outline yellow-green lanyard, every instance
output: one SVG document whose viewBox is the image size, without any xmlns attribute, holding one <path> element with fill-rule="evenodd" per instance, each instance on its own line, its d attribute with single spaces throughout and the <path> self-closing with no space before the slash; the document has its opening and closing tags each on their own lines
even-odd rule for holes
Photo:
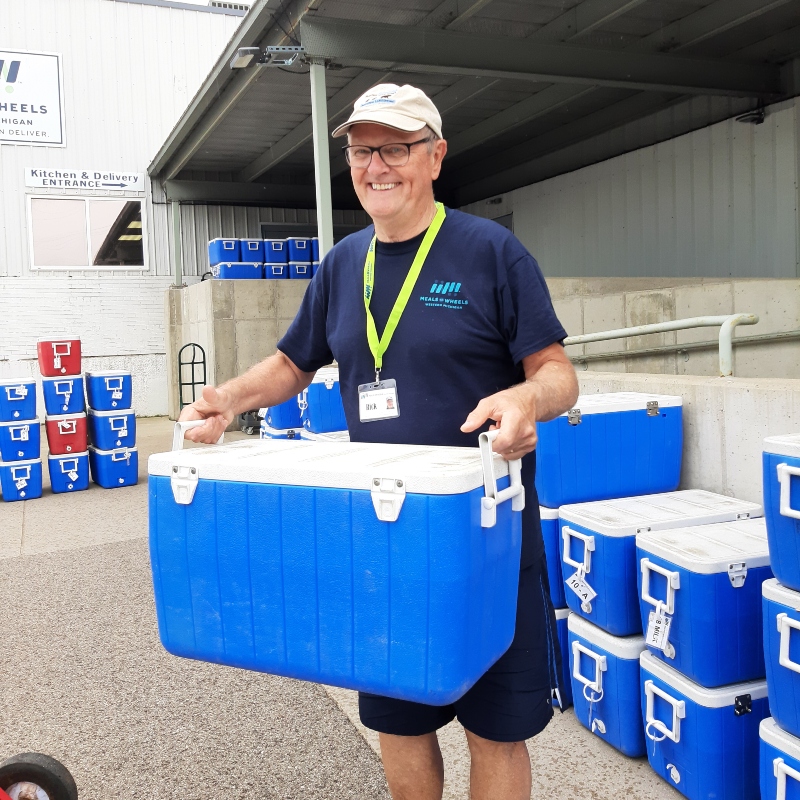
<svg viewBox="0 0 800 800">
<path fill-rule="evenodd" d="M 367 325 L 367 336 L 370 349 L 375 361 L 376 383 L 379 379 L 383 356 L 387 349 L 434 241 L 445 219 L 445 210 L 442 203 L 436 203 L 436 214 L 424 237 L 401 288 L 388 319 L 382 336 L 379 341 L 374 320 L 370 310 L 370 301 L 373 293 L 375 260 L 376 236 L 372 238 L 366 257 L 364 271 L 364 297 Z"/>
</svg>

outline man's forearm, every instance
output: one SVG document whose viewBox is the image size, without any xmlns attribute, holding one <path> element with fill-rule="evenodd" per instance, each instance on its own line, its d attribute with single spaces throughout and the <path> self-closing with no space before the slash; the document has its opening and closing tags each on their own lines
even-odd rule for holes
<svg viewBox="0 0 800 800">
<path fill-rule="evenodd" d="M 557 361 L 550 361 L 541 366 L 533 376 L 520 385 L 520 389 L 532 392 L 534 397 L 537 422 L 550 421 L 574 406 L 578 396 L 579 388 L 574 369 L 571 364 Z"/>
<path fill-rule="evenodd" d="M 255 365 L 243 374 L 217 387 L 228 392 L 232 396 L 235 415 L 254 409 L 277 405 L 298 394 L 309 385 L 314 374 L 301 372 L 284 354 L 279 351 Z"/>
</svg>

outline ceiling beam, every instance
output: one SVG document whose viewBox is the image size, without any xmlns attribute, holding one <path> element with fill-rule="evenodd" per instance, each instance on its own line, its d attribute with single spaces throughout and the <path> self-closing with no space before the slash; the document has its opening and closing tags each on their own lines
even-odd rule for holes
<svg viewBox="0 0 800 800">
<path fill-rule="evenodd" d="M 528 38 L 543 41 L 561 41 L 574 40 L 591 32 L 643 4 L 647 0 L 585 0 L 545 25 Z"/>
<path fill-rule="evenodd" d="M 447 29 L 454 29 L 462 22 L 467 20 L 491 2 L 491 0 L 445 0 L 418 22 L 419 26 Z"/>
<path fill-rule="evenodd" d="M 441 73 L 497 77 L 708 95 L 768 96 L 781 95 L 780 73 L 777 67 L 650 53 L 605 50 L 561 44 L 542 43 L 533 48 L 528 41 L 403 26 L 304 17 L 300 24 L 302 41 L 309 55 L 367 66 L 395 63 Z"/>
<path fill-rule="evenodd" d="M 176 180 L 167 180 L 164 185 L 167 201 L 204 204 L 211 203 L 245 205 L 276 205 L 281 207 L 316 208 L 315 185 L 277 184 Z M 334 205 L 338 208 L 359 208 L 357 201 L 351 189 L 337 191 L 334 187 L 333 194 Z"/>
</svg>

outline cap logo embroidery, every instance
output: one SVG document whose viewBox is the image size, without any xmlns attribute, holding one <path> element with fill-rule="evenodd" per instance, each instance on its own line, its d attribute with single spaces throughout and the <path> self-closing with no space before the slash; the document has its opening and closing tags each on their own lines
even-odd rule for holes
<svg viewBox="0 0 800 800">
<path fill-rule="evenodd" d="M 390 89 L 375 93 L 372 92 L 365 95 L 360 104 L 359 102 L 358 108 L 363 108 L 377 104 L 393 104 L 396 102 L 393 97 L 397 90 L 398 89 Z"/>
</svg>

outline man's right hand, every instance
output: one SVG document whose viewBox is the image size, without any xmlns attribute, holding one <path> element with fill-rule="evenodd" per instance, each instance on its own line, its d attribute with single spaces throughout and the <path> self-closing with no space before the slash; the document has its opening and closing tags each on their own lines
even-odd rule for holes
<svg viewBox="0 0 800 800">
<path fill-rule="evenodd" d="M 204 419 L 206 424 L 187 430 L 184 437 L 191 441 L 209 444 L 215 444 L 234 419 L 235 415 L 232 396 L 226 389 L 209 386 L 205 386 L 202 393 L 202 397 L 183 409 L 179 417 L 180 421 Z"/>
</svg>

